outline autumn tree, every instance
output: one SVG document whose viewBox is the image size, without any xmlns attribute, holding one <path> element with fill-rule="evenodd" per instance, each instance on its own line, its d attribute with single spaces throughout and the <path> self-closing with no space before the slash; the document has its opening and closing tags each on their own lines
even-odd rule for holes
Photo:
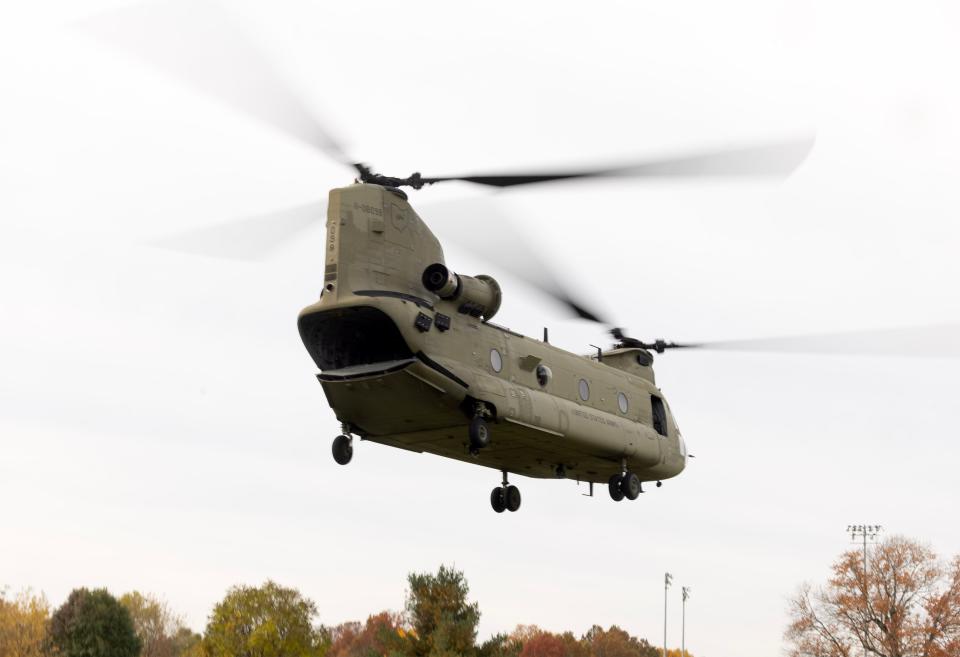
<svg viewBox="0 0 960 657">
<path fill-rule="evenodd" d="M 854 657 L 864 651 L 876 657 L 955 657 L 960 654 L 960 556 L 948 564 L 943 563 L 929 547 L 903 537 L 893 537 L 875 546 L 865 569 L 861 551 L 847 551 L 833 564 L 833 574 L 825 587 L 815 588 L 805 583 L 790 602 L 791 622 L 785 635 L 790 645 L 790 657 Z"/>
<path fill-rule="evenodd" d="M 0 657 L 42 657 L 47 633 L 47 625 L 50 613 L 50 606 L 43 594 L 35 595 L 27 588 L 15 596 L 8 597 L 4 591 L 0 589 Z"/>
<path fill-rule="evenodd" d="M 50 619 L 49 634 L 50 647 L 58 657 L 136 657 L 140 654 L 141 643 L 135 632 L 129 612 L 105 589 L 90 590 L 81 588 L 72 591 L 64 604 L 55 611 Z"/>
<path fill-rule="evenodd" d="M 408 591 L 406 608 L 412 631 L 410 643 L 413 654 L 419 657 L 442 657 L 447 655 L 472 656 L 476 653 L 475 643 L 480 613 L 478 604 L 467 602 L 469 588 L 462 572 L 442 565 L 436 574 L 426 573 L 411 573 L 408 577 Z"/>
<path fill-rule="evenodd" d="M 326 634 L 313 624 L 317 613 L 315 604 L 295 590 L 269 581 L 260 587 L 236 586 L 230 589 L 222 601 L 216 605 L 210 617 L 202 643 L 202 653 L 208 657 L 322 657 L 327 647 Z"/>
<path fill-rule="evenodd" d="M 397 655 L 403 655 L 408 652 L 410 637 L 409 629 L 399 614 L 385 611 L 369 617 L 365 623 L 349 622 L 330 628 L 330 645 L 325 657 L 373 657 Z"/>
<path fill-rule="evenodd" d="M 141 657 L 180 657 L 189 651 L 192 646 L 200 641 L 200 637 L 185 626 L 182 618 L 174 613 L 166 603 L 151 595 L 133 591 L 122 596 L 119 601 L 127 610 L 131 617 L 135 631 L 142 643 Z"/>
<path fill-rule="evenodd" d="M 661 657 L 662 651 L 648 643 L 646 639 L 634 637 L 614 624 L 607 631 L 595 624 L 583 637 L 582 641 L 587 649 L 589 657 Z"/>
<path fill-rule="evenodd" d="M 519 657 L 567 657 L 566 651 L 567 647 L 561 638 L 557 635 L 550 632 L 542 631 L 526 639 L 521 650 Z"/>
</svg>

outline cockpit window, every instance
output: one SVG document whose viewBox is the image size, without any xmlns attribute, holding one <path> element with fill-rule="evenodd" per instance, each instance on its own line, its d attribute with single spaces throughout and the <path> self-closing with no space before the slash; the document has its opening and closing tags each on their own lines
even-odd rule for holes
<svg viewBox="0 0 960 657">
<path fill-rule="evenodd" d="M 665 408 L 662 399 L 654 395 L 651 395 L 652 413 L 653 426 L 656 432 L 662 436 L 667 436 L 667 420 Z"/>
</svg>

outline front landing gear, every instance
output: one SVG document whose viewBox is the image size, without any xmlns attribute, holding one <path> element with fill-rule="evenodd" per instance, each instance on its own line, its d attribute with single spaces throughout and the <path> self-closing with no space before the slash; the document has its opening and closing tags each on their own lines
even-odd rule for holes
<svg viewBox="0 0 960 657">
<path fill-rule="evenodd" d="M 625 497 L 630 500 L 634 500 L 638 498 L 639 494 L 643 493 L 641 480 L 635 473 L 627 471 L 625 461 L 623 462 L 621 474 L 613 475 L 609 480 L 609 492 L 612 499 L 619 502 Z"/>
<path fill-rule="evenodd" d="M 503 471 L 503 480 L 502 485 L 495 488 L 491 492 L 490 500 L 493 510 L 498 513 L 502 513 L 505 509 L 511 512 L 517 511 L 521 505 L 521 495 L 519 490 L 516 486 L 508 484 L 506 471 Z"/>
<path fill-rule="evenodd" d="M 609 485 L 609 494 L 613 500 L 619 502 L 624 498 L 624 493 L 621 487 L 621 483 L 622 475 L 617 474 L 612 476 L 609 480 L 608 487 Z"/>
</svg>

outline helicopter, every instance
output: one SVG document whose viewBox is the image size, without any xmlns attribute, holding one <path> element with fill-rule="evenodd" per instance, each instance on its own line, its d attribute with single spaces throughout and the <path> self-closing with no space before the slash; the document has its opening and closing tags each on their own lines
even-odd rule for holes
<svg viewBox="0 0 960 657">
<path fill-rule="evenodd" d="M 585 357 L 550 344 L 546 329 L 541 340 L 530 338 L 492 322 L 500 307 L 504 291 L 491 275 L 461 275 L 447 267 L 440 243 L 413 208 L 401 186 L 421 186 L 432 181 L 416 174 L 406 179 L 386 178 L 358 164 L 358 183 L 329 192 L 324 286 L 320 299 L 302 310 L 297 321 L 301 339 L 320 372 L 317 377 L 344 431 L 332 441 L 333 460 L 344 466 L 352 461 L 354 435 L 363 440 L 483 465 L 502 472 L 502 483 L 491 491 L 490 502 L 494 512 L 517 511 L 522 503 L 519 488 L 508 479 L 510 474 L 541 478 L 575 479 L 579 482 L 606 484 L 612 500 L 637 500 L 647 481 L 661 482 L 682 473 L 690 456 L 665 396 L 655 383 L 652 352 L 692 346 L 659 340 L 648 343 L 629 337 L 617 326 L 610 331 L 616 341 L 612 348 Z M 574 302 L 568 304 L 582 318 L 601 322 L 597 315 Z M 498 176 L 496 182 L 516 184 L 513 178 Z M 540 181 L 547 173 L 528 176 Z"/>
<path fill-rule="evenodd" d="M 584 356 L 551 344 L 546 329 L 540 338 L 526 336 L 494 323 L 505 292 L 492 275 L 465 275 L 448 266 L 439 240 L 411 204 L 408 191 L 454 180 L 499 188 L 595 178 L 678 178 L 787 176 L 803 163 L 814 145 L 811 137 L 665 157 L 606 167 L 431 177 L 415 173 L 403 178 L 383 175 L 348 155 L 267 60 L 226 18 L 192 3 L 188 14 L 165 13 L 170 5 L 132 6 L 97 18 L 89 31 L 240 111 L 275 128 L 341 164 L 353 174 L 353 183 L 330 190 L 327 203 L 324 279 L 320 298 L 300 311 L 296 325 L 323 392 L 342 427 L 330 446 L 336 464 L 350 464 L 357 440 L 458 460 L 497 470 L 503 477 L 489 495 L 494 512 L 518 511 L 522 495 L 509 476 L 564 479 L 606 486 L 613 501 L 637 500 L 647 482 L 661 483 L 681 474 L 692 457 L 665 395 L 656 385 L 653 356 L 674 349 L 708 348 L 714 344 L 640 340 L 594 311 L 555 283 L 541 286 L 577 317 L 604 325 L 615 342 Z M 243 62 L 241 81 L 229 62 Z"/>
</svg>

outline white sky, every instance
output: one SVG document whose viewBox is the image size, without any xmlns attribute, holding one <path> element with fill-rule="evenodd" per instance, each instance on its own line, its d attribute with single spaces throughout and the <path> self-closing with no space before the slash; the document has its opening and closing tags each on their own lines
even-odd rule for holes
<svg viewBox="0 0 960 657">
<path fill-rule="evenodd" d="M 498 472 L 362 443 L 347 469 L 332 463 L 328 445 L 338 430 L 295 329 L 296 312 L 315 299 L 322 282 L 322 228 L 263 262 L 245 263 L 185 255 L 146 246 L 171 233 L 322 198 L 351 175 L 284 137 L 183 88 L 80 34 L 71 24 L 109 4 L 86 1 L 5 3 L 0 11 L 0 521 L 0 584 L 41 588 L 55 604 L 80 585 L 160 593 L 198 629 L 228 585 L 274 579 L 314 598 L 328 624 L 403 605 L 406 573 L 452 563 L 464 570 L 482 610 L 481 638 L 523 622 L 581 633 L 592 624 L 617 624 L 658 644 L 662 637 L 663 572 L 672 571 L 670 644 L 679 645 L 680 585 L 692 586 L 686 645 L 698 657 L 761 657 L 781 652 L 787 598 L 804 579 L 823 580 L 834 557 L 847 546 L 846 524 L 873 523 L 927 541 L 944 555 L 959 553 L 957 454 L 956 360 L 678 352 L 657 358 L 657 375 L 696 457 L 685 474 L 631 503 L 582 497 L 574 483 L 516 478 L 525 499 L 519 514 L 494 515 L 487 501 Z M 565 275 L 641 337 L 716 339 L 960 322 L 958 190 L 959 11 L 951 2 L 689 2 L 672 3 L 377 3 L 243 2 L 232 9 L 357 155 L 393 175 L 454 173 L 609 160 L 816 131 L 817 147 L 800 172 L 783 184 L 575 184 L 502 194 L 498 200 Z M 489 271 L 506 287 L 499 322 L 535 336 L 549 323 L 552 341 L 577 351 L 603 338 L 596 327 L 563 318 L 554 306 L 464 248 L 448 248 L 448 264 L 467 273 Z M 484 193 L 453 184 L 414 194 L 414 206 Z"/>
</svg>

